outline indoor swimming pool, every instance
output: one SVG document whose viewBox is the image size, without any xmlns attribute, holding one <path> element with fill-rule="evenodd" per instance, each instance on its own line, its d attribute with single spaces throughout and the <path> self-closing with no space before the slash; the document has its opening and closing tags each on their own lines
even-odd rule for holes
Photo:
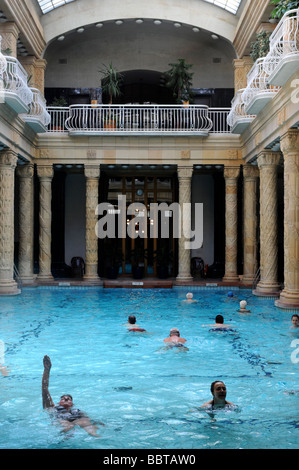
<svg viewBox="0 0 299 470">
<path fill-rule="evenodd" d="M 298 370 L 299 364 L 299 328 L 292 330 L 291 313 L 275 308 L 273 299 L 263 299 L 253 296 L 250 290 L 233 289 L 233 297 L 227 296 L 229 289 L 193 289 L 194 303 L 184 303 L 189 288 L 157 289 L 124 289 L 39 287 L 24 288 L 20 296 L 0 298 L 0 337 L 2 348 L 0 445 L 0 449 L 297 449 L 299 445 L 299 418 L 298 414 L 299 394 Z M 104 427 L 99 425 L 100 438 L 96 438 L 77 427 L 65 433 L 42 407 L 41 386 L 44 354 L 50 356 L 52 363 L 49 390 L 56 405 L 62 394 L 71 393 L 75 407 L 85 411 L 92 421 L 105 423 Z M 218 410 L 211 414 L 200 406 L 211 398 L 210 385 L 215 380 L 222 380 L 227 388 L 227 399 L 238 406 L 232 410 Z M 179 328 L 182 337 L 187 338 L 186 348 L 166 349 L 164 341 L 172 327 Z M 129 315 L 135 315 L 138 323 L 146 332 L 129 332 L 125 325 Z M 231 325 L 228 331 L 211 331 L 217 314 L 223 314 L 225 324 Z M 248 313 L 239 313 L 239 301 L 247 300 Z"/>
</svg>

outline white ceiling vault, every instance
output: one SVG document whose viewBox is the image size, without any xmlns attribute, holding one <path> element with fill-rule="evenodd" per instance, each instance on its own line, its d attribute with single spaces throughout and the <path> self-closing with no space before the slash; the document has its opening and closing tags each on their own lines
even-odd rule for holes
<svg viewBox="0 0 299 470">
<path fill-rule="evenodd" d="M 209 3 L 211 3 L 228 11 L 234 14 L 236 14 L 240 5 L 241 1 L 242 0 L 203 0 Z M 43 14 L 45 14 L 56 8 L 72 2 L 76 0 L 37 0 L 39 4 Z"/>
</svg>

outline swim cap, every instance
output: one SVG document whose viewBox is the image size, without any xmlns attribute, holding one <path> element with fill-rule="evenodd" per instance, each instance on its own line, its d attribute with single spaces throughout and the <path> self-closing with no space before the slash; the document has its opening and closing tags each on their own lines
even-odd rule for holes
<svg viewBox="0 0 299 470">
<path fill-rule="evenodd" d="M 232 291 L 229 291 L 227 295 L 229 297 L 233 297 L 233 295 L 234 295 Z"/>
</svg>

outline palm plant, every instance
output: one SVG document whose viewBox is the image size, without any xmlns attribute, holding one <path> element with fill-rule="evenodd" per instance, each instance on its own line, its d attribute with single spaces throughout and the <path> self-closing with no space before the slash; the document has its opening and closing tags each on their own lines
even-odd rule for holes
<svg viewBox="0 0 299 470">
<path fill-rule="evenodd" d="M 117 71 L 113 66 L 111 62 L 107 67 L 107 65 L 103 65 L 104 69 L 98 71 L 103 75 L 102 84 L 102 91 L 109 96 L 109 104 L 112 104 L 113 98 L 116 97 L 120 96 L 121 92 L 120 87 L 120 81 L 123 77 L 123 75 L 118 72 Z"/>
<path fill-rule="evenodd" d="M 294 9 L 299 8 L 299 0 L 272 0 L 270 3 L 276 6 L 275 7 L 274 9 L 271 13 L 270 17 L 273 18 L 281 19 L 284 14 L 288 11 Z"/>
<path fill-rule="evenodd" d="M 174 97 L 175 97 L 177 102 L 180 103 L 184 100 L 185 101 L 191 100 L 192 95 L 192 89 L 191 91 L 193 73 L 189 71 L 193 65 L 191 64 L 186 64 L 185 59 L 178 59 L 178 63 L 171 63 L 168 65 L 172 68 L 165 73 L 167 79 L 166 86 L 172 89 Z"/>
</svg>

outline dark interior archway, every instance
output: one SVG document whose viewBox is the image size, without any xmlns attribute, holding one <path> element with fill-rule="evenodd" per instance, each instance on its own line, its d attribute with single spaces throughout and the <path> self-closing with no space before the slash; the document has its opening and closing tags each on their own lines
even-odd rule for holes
<svg viewBox="0 0 299 470">
<path fill-rule="evenodd" d="M 123 77 L 121 85 L 121 95 L 117 101 L 122 104 L 131 103 L 135 103 L 142 104 L 146 103 L 151 104 L 168 104 L 173 102 L 173 98 L 171 90 L 165 86 L 165 80 L 163 80 L 163 73 L 149 70 L 133 70 L 122 72 Z"/>
</svg>

